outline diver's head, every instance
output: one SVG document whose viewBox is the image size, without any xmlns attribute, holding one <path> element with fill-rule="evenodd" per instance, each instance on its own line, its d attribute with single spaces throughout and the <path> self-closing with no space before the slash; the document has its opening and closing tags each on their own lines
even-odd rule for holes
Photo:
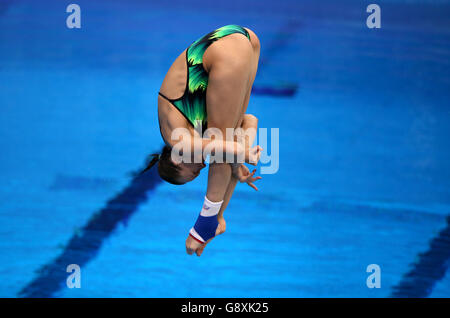
<svg viewBox="0 0 450 318">
<path fill-rule="evenodd" d="M 199 174 L 201 169 L 203 169 L 206 165 L 203 163 L 183 163 L 185 162 L 178 163 L 174 162 L 171 157 L 171 153 L 172 149 L 168 146 L 164 146 L 160 155 L 152 155 L 154 157 L 147 167 L 143 172 L 148 170 L 158 161 L 158 172 L 161 178 L 169 183 L 177 185 L 181 185 L 191 181 L 195 179 Z"/>
</svg>

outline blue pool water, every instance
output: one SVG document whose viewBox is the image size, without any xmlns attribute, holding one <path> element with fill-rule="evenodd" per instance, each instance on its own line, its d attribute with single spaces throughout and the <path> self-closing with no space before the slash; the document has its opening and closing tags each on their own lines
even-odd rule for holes
<svg viewBox="0 0 450 318">
<path fill-rule="evenodd" d="M 446 1 L 377 1 L 382 10 L 382 29 L 368 29 L 365 24 L 367 1 L 228 1 L 224 3 L 174 0 L 168 5 L 160 1 L 75 1 L 82 9 L 82 29 L 68 29 L 65 24 L 67 3 L 59 1 L 0 1 L 0 297 L 450 297 L 450 146 L 449 76 L 450 66 L 450 3 Z M 226 212 L 227 232 L 213 241 L 199 259 L 185 254 L 184 240 L 199 211 L 206 188 L 206 173 L 182 188 L 161 182 L 154 171 L 143 177 L 133 177 L 148 154 L 158 150 L 162 144 L 157 124 L 156 101 L 158 88 L 173 59 L 194 40 L 213 29 L 233 22 L 256 31 L 262 44 L 260 66 L 248 111 L 258 116 L 260 127 L 280 129 L 280 161 L 278 173 L 262 176 L 259 193 L 239 184 Z M 66 267 L 71 263 L 81 265 L 81 289 L 66 288 Z M 381 271 L 381 288 L 369 289 L 366 284 L 368 264 L 379 264 Z"/>
</svg>

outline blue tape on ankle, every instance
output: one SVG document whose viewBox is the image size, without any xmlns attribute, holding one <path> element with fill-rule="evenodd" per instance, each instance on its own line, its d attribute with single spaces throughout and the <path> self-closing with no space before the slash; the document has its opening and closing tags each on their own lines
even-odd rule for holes
<svg viewBox="0 0 450 318">
<path fill-rule="evenodd" d="M 194 226 L 194 230 L 198 233 L 205 242 L 211 238 L 215 236 L 216 230 L 218 226 L 218 224 L 217 215 L 210 216 L 206 217 L 201 215 L 199 215 L 197 220 Z"/>
</svg>

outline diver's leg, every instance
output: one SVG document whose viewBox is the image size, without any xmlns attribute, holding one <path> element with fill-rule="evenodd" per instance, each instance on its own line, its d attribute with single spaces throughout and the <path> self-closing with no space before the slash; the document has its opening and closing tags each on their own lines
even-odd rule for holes
<svg viewBox="0 0 450 318">
<path fill-rule="evenodd" d="M 232 112 L 228 112 L 226 107 L 219 108 L 214 106 L 220 105 L 220 103 L 214 103 L 214 94 L 210 99 L 210 103 L 206 103 L 211 106 L 208 109 L 208 118 L 209 126 L 214 127 L 222 127 L 221 125 L 227 127 L 226 122 L 227 120 L 221 122 L 221 118 L 227 118 L 225 117 L 231 113 L 235 115 L 228 119 L 229 124 L 237 119 L 237 122 L 231 127 L 236 128 L 242 126 L 244 115 L 247 109 L 253 84 L 256 76 L 258 66 L 260 51 L 260 46 L 259 41 L 255 34 L 250 30 L 246 29 L 250 33 L 252 39 L 250 57 L 247 61 L 245 71 L 248 72 L 248 78 L 245 87 L 245 96 L 242 105 Z M 226 189 L 226 193 L 232 193 L 236 184 L 234 181 L 234 185 L 229 185 Z M 224 201 L 224 206 L 221 210 L 219 216 L 222 217 L 227 204 Z M 241 85 L 244 85 L 245 81 L 245 76 L 241 80 Z M 217 163 L 212 172 L 217 169 L 223 169 L 221 168 L 217 168 Z M 229 182 L 233 181 L 230 173 L 229 178 Z M 220 194 L 216 197 L 214 193 L 214 198 L 221 198 Z M 213 123 L 210 122 L 210 113 L 212 115 L 211 119 Z M 236 110 L 239 114 L 236 118 Z M 212 191 L 213 187 L 207 187 Z M 233 83 L 235 83 L 239 85 L 238 81 Z"/>
<path fill-rule="evenodd" d="M 216 236 L 224 233 L 226 229 L 226 222 L 223 216 L 223 214 L 228 205 L 233 194 L 236 186 L 238 182 L 238 179 L 232 175 L 228 184 L 221 207 L 217 216 L 218 226 L 216 232 Z M 249 128 L 253 128 L 255 127 L 254 123 L 256 119 L 252 119 L 253 123 L 249 123 L 249 121 L 244 119 L 244 120 L 241 119 L 241 127 L 244 131 Z M 214 237 L 205 242 L 207 244 L 203 244 L 197 248 L 196 253 L 199 257 L 203 252 L 205 247 Z"/>
<path fill-rule="evenodd" d="M 243 120 L 243 116 L 247 108 L 253 83 L 255 78 L 258 63 L 259 53 L 259 46 L 256 51 L 251 45 L 245 48 L 244 51 L 248 49 L 248 60 L 236 63 L 236 59 L 227 65 L 227 59 L 216 64 L 210 71 L 210 76 L 207 94 L 208 116 L 208 127 L 215 127 L 221 129 L 225 138 L 226 134 L 226 128 L 232 128 L 241 127 Z M 208 179 L 208 183 L 207 198 L 215 203 L 223 200 L 222 206 L 217 217 L 219 224 L 216 231 L 216 235 L 223 233 L 226 227 L 225 221 L 223 217 L 223 213 L 233 193 L 238 180 L 232 176 L 230 164 L 210 164 Z M 206 244 L 201 244 L 188 237 L 186 244 L 187 253 L 191 255 L 194 251 L 200 256 Z"/>
<path fill-rule="evenodd" d="M 209 77 L 206 98 L 207 102 L 208 128 L 212 127 L 217 128 L 222 132 L 224 138 L 226 138 L 226 128 L 236 128 L 242 117 L 243 109 L 251 81 L 252 71 L 253 49 L 251 44 L 246 37 L 232 35 L 215 42 L 209 49 L 209 58 L 213 58 L 214 62 L 209 71 Z M 224 163 L 212 163 L 209 168 L 207 194 L 207 198 L 214 202 L 222 201 L 224 197 L 231 175 L 231 165 Z"/>
</svg>

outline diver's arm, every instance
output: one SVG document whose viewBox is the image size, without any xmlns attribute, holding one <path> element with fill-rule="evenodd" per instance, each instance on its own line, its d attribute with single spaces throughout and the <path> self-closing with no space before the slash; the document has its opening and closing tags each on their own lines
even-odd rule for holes
<svg viewBox="0 0 450 318">
<path fill-rule="evenodd" d="M 250 144 L 246 145 L 239 142 L 234 141 L 230 141 L 214 140 L 203 139 L 204 145 L 207 145 L 208 149 L 211 149 L 211 155 L 216 157 L 222 155 L 221 159 L 223 163 L 243 164 L 243 162 L 248 163 L 254 165 L 258 164 L 262 149 L 259 145 L 252 148 L 249 147 Z M 232 162 L 227 162 L 228 155 L 234 158 Z M 205 150 L 205 146 L 203 149 Z M 219 154 L 217 153 L 219 150 Z"/>
<path fill-rule="evenodd" d="M 219 155 L 223 163 L 227 163 L 228 158 L 232 158 L 233 162 L 228 162 L 229 163 L 240 163 L 245 162 L 254 165 L 256 165 L 259 160 L 261 149 L 258 145 L 252 148 L 245 147 L 242 143 L 234 141 L 213 139 L 197 137 L 186 136 L 179 142 L 178 142 L 173 146 L 175 153 L 182 155 L 186 149 L 190 149 L 191 158 L 192 162 L 203 162 L 203 161 L 208 153 L 218 159 Z"/>
</svg>

